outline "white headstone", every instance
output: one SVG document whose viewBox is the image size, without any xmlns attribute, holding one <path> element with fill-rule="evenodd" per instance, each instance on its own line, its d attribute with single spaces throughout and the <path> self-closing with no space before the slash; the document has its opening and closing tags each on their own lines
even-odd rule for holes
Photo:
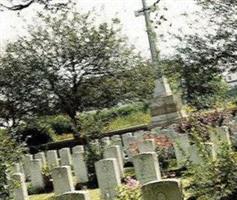
<svg viewBox="0 0 237 200">
<path fill-rule="evenodd" d="M 145 132 L 146 131 L 138 131 L 134 133 L 134 135 L 137 140 L 137 141 L 142 142 L 144 140 Z"/>
<path fill-rule="evenodd" d="M 74 146 L 72 149 L 72 151 L 73 153 L 78 152 L 84 152 L 85 150 L 84 151 L 84 146 L 82 145 L 76 145 L 78 146 Z"/>
<path fill-rule="evenodd" d="M 84 153 L 82 152 L 76 152 L 72 154 L 72 158 L 74 171 L 75 173 L 76 183 L 87 183 L 89 181 L 88 176 L 88 172 L 86 164 L 84 157 Z"/>
<path fill-rule="evenodd" d="M 45 167 L 46 167 L 47 164 L 46 161 L 45 153 L 44 152 L 40 152 L 34 155 L 35 160 L 36 159 L 40 159 L 42 163 L 42 166 Z"/>
<path fill-rule="evenodd" d="M 139 143 L 138 144 L 138 148 L 140 153 L 153 152 L 155 152 L 156 145 L 155 144 L 155 140 L 153 139 L 147 139 Z"/>
<path fill-rule="evenodd" d="M 40 159 L 34 159 L 31 161 L 30 168 L 31 180 L 32 186 L 34 189 L 35 190 L 43 190 L 45 186 L 44 180 L 42 172 L 42 163 Z"/>
<path fill-rule="evenodd" d="M 203 159 L 200 154 L 200 151 L 197 145 L 196 144 L 192 144 L 194 145 L 191 145 L 189 149 L 190 153 L 190 155 L 189 160 L 190 160 L 192 164 L 196 164 L 197 165 L 202 163 Z"/>
<path fill-rule="evenodd" d="M 142 192 L 142 196 L 143 200 L 183 200 L 183 196 L 181 187 L 180 186 L 179 181 L 175 180 L 161 180 L 163 181 L 158 181 L 148 182 L 147 184 L 143 185 L 141 190 Z"/>
<path fill-rule="evenodd" d="M 101 140 L 103 146 L 105 146 L 105 147 L 110 145 L 111 143 L 111 141 L 109 137 L 103 137 Z"/>
<path fill-rule="evenodd" d="M 61 166 L 63 167 L 58 167 L 53 169 L 52 171 L 52 175 L 53 181 L 54 191 L 55 195 L 61 195 L 67 192 L 69 192 L 74 191 L 73 180 L 72 176 L 71 167 L 69 166 Z"/>
<path fill-rule="evenodd" d="M 122 156 L 124 156 L 123 147 L 122 140 L 120 136 L 119 135 L 115 135 L 111 137 L 111 142 L 112 140 L 111 144 L 114 145 L 119 145 L 120 147 L 121 152 Z"/>
<path fill-rule="evenodd" d="M 218 127 L 210 134 L 210 138 L 211 142 L 215 145 L 214 146 L 216 152 L 220 151 L 220 148 L 225 144 L 231 146 L 231 142 L 230 135 L 228 129 L 229 128 L 224 126 L 222 127 Z"/>
<path fill-rule="evenodd" d="M 26 183 L 25 183 L 23 174 L 19 173 L 15 173 L 14 175 L 13 173 L 12 179 L 14 182 L 15 187 L 14 188 L 13 194 L 14 200 L 29 200 L 29 197 L 28 196 Z"/>
<path fill-rule="evenodd" d="M 131 143 L 132 142 L 134 142 L 135 138 L 132 133 L 125 133 L 127 134 L 123 134 L 122 137 L 123 144 L 124 148 L 126 148 L 127 149 Z"/>
<path fill-rule="evenodd" d="M 175 154 L 178 166 L 178 167 L 182 167 L 186 161 L 187 161 L 190 156 L 190 149 L 191 147 L 188 135 L 186 134 L 176 134 L 176 137 L 174 139 L 174 146 Z"/>
<path fill-rule="evenodd" d="M 19 163 L 15 163 L 13 166 L 13 172 L 16 173 L 21 173 L 20 168 L 20 167 Z"/>
<path fill-rule="evenodd" d="M 123 162 L 123 158 L 121 153 L 120 146 L 116 145 L 109 147 L 104 150 L 104 157 L 105 159 L 110 158 L 115 158 L 117 161 L 120 172 L 120 177 L 123 177 L 124 175 Z"/>
<path fill-rule="evenodd" d="M 131 159 L 134 154 L 133 144 L 134 145 L 136 145 L 137 144 L 136 137 L 131 134 L 133 133 L 127 133 L 123 135 L 122 136 L 123 142 L 125 151 L 129 159 Z"/>
<path fill-rule="evenodd" d="M 118 135 L 113 135 L 111 138 L 112 144 L 114 144 L 114 142 L 120 141 L 122 145 L 122 141 L 120 136 Z M 116 145 L 117 145 L 117 144 L 116 143 Z"/>
<path fill-rule="evenodd" d="M 72 160 L 71 155 L 70 148 L 63 148 L 59 150 L 60 158 L 61 159 L 60 162 L 61 166 L 67 166 L 65 165 L 71 166 L 72 164 Z"/>
<path fill-rule="evenodd" d="M 105 200 L 114 200 L 117 194 L 117 188 L 121 183 L 119 170 L 118 165 L 116 159 L 104 159 L 95 163 L 96 173 L 97 178 L 102 197 Z"/>
<path fill-rule="evenodd" d="M 31 175 L 30 172 L 30 168 L 31 160 L 33 160 L 33 156 L 29 154 L 25 154 L 23 157 L 22 162 L 23 160 L 23 167 L 26 180 L 29 180 Z"/>
<path fill-rule="evenodd" d="M 144 153 L 136 155 L 133 158 L 133 162 L 135 170 L 137 180 L 142 184 L 144 184 L 148 182 L 157 180 L 161 180 L 161 176 L 158 158 L 157 159 L 157 154 L 153 152 L 146 152 L 148 153 Z"/>
<path fill-rule="evenodd" d="M 59 166 L 59 161 L 58 157 L 57 152 L 56 150 L 50 150 L 46 152 L 48 167 L 51 169 Z"/>
</svg>

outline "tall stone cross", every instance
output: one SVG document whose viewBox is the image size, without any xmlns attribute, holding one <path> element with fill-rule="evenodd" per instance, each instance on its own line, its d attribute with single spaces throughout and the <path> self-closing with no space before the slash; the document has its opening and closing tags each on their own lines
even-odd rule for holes
<svg viewBox="0 0 237 200">
<path fill-rule="evenodd" d="M 148 38 L 150 49 L 152 62 L 154 66 L 155 66 L 159 69 L 158 72 L 159 73 L 156 81 L 156 85 L 154 93 L 154 97 L 158 97 L 165 96 L 172 94 L 170 87 L 166 79 L 162 73 L 162 70 L 158 68 L 159 55 L 159 51 L 157 49 L 157 45 L 156 47 L 157 42 L 156 38 L 156 34 L 151 23 L 150 16 L 150 12 L 152 8 L 153 7 L 147 7 L 146 2 L 146 0 L 142 0 L 143 7 L 144 8 L 140 10 L 135 12 L 135 16 L 137 17 L 143 15 L 145 18 L 146 27 L 147 31 Z"/>
<path fill-rule="evenodd" d="M 145 18 L 146 27 L 150 49 L 152 62 L 153 64 L 158 70 L 157 78 L 155 82 L 155 87 L 152 101 L 151 102 L 152 125 L 152 127 L 154 127 L 176 121 L 183 116 L 184 116 L 184 114 L 181 110 L 181 102 L 178 103 L 177 99 L 173 95 L 167 80 L 162 72 L 162 69 L 158 67 L 159 61 L 159 51 L 157 50 L 156 39 L 156 34 L 152 25 L 150 18 L 150 10 L 152 10 L 152 7 L 147 7 L 146 2 L 146 0 L 142 0 L 142 2 L 143 8 L 140 10 L 135 12 L 135 16 L 137 17 L 143 15 Z M 159 3 L 159 1 L 156 2 Z"/>
</svg>

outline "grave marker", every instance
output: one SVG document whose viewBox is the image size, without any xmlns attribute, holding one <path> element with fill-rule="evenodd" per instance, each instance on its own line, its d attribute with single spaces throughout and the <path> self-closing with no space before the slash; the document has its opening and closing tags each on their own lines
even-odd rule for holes
<svg viewBox="0 0 237 200">
<path fill-rule="evenodd" d="M 96 173 L 97 178 L 100 190 L 101 190 L 102 198 L 102 199 L 107 200 L 114 200 L 117 194 L 117 188 L 121 183 L 119 170 L 118 165 L 116 159 L 104 159 L 95 163 Z"/>
<path fill-rule="evenodd" d="M 23 160 L 23 167 L 26 180 L 29 180 L 31 175 L 30 172 L 30 166 L 32 159 L 33 161 L 33 156 L 29 154 L 25 154 L 23 157 L 22 162 Z"/>
<path fill-rule="evenodd" d="M 117 161 L 120 173 L 120 177 L 123 177 L 124 175 L 123 162 L 123 158 L 121 153 L 120 146 L 117 145 L 109 147 L 104 150 L 104 157 L 105 159 L 110 158 L 115 158 Z"/>
<path fill-rule="evenodd" d="M 137 180 L 142 184 L 144 184 L 148 182 L 157 180 L 161 180 L 161 176 L 158 158 L 157 159 L 157 154 L 153 152 L 146 152 L 148 153 L 144 153 L 136 155 L 133 158 L 133 162 L 135 170 Z"/>
<path fill-rule="evenodd" d="M 89 181 L 88 177 L 88 173 L 86 163 L 84 159 L 84 153 L 82 152 L 76 152 L 72 154 L 73 167 L 74 169 L 76 179 L 76 183 L 87 183 Z"/>
<path fill-rule="evenodd" d="M 182 191 L 180 187 L 179 181 L 175 180 L 164 180 L 160 181 L 157 181 L 149 182 L 141 187 L 143 200 L 183 200 L 183 196 Z"/>
<path fill-rule="evenodd" d="M 47 164 L 45 154 L 44 152 L 40 152 L 34 155 L 35 160 L 36 159 L 40 159 L 42 163 L 42 167 L 46 167 Z"/>
<path fill-rule="evenodd" d="M 72 160 L 71 155 L 70 148 L 63 148 L 59 150 L 59 151 L 61 162 L 60 161 L 61 166 L 68 166 L 66 165 L 71 166 L 72 164 Z"/>
<path fill-rule="evenodd" d="M 50 150 L 46 152 L 48 167 L 51 169 L 59 166 L 59 161 L 58 157 L 57 152 L 56 150 Z"/>
<path fill-rule="evenodd" d="M 40 159 L 35 159 L 31 161 L 30 168 L 31 179 L 32 187 L 36 190 L 43 190 L 45 186 L 44 179 L 42 173 L 42 163 Z"/>
<path fill-rule="evenodd" d="M 72 174 L 70 166 L 61 166 L 63 167 L 58 167 L 53 169 L 52 171 L 52 175 L 53 181 L 54 191 L 55 195 L 61 195 L 67 192 L 75 191 L 74 190 Z"/>
<path fill-rule="evenodd" d="M 82 145 L 76 145 L 78 146 L 74 146 L 72 149 L 73 154 L 74 153 L 79 152 L 84 152 L 85 150 L 84 151 L 84 146 Z"/>
<path fill-rule="evenodd" d="M 142 142 L 138 143 L 138 148 L 140 153 L 153 152 L 155 152 L 155 148 L 156 148 L 155 144 L 155 140 L 153 139 L 147 139 Z"/>
<path fill-rule="evenodd" d="M 13 184 L 15 185 L 13 192 L 13 194 L 14 200 L 29 200 L 29 199 L 27 191 L 27 187 L 24 179 L 24 175 L 21 173 L 16 173 L 12 175 Z"/>
</svg>

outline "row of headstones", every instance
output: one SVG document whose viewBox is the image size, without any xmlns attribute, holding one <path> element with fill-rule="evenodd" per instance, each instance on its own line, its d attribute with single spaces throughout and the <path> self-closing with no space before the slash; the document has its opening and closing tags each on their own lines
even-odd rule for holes
<svg viewBox="0 0 237 200">
<path fill-rule="evenodd" d="M 58 199 L 70 199 L 75 197 L 77 199 L 89 200 L 89 193 L 86 191 L 75 191 L 73 181 L 71 167 L 73 168 L 74 174 L 76 179 L 76 183 L 88 183 L 88 174 L 86 164 L 84 158 L 84 146 L 75 146 L 72 150 L 73 153 L 71 155 L 70 148 L 64 148 L 59 150 L 60 159 L 59 159 L 57 150 L 50 150 L 46 152 L 46 157 L 44 152 L 40 152 L 34 155 L 26 154 L 22 160 L 22 163 L 16 163 L 13 171 L 15 172 L 12 177 L 13 180 L 17 180 L 20 184 L 16 184 L 20 187 L 16 187 L 13 192 L 15 200 L 27 200 L 29 199 L 27 191 L 26 180 L 31 181 L 32 187 L 35 191 L 45 190 L 45 182 L 43 172 L 44 167 L 49 167 L 50 173 L 52 177 L 53 181 L 54 191 Z"/>
<path fill-rule="evenodd" d="M 147 152 L 136 155 L 132 158 L 135 170 L 137 180 L 142 184 L 142 195 L 144 200 L 155 200 L 164 196 L 169 200 L 173 199 L 174 196 L 176 200 L 182 199 L 182 190 L 178 180 L 162 180 L 159 166 L 159 162 L 157 156 L 155 152 Z M 101 193 L 102 199 L 107 200 L 114 200 L 117 194 L 117 189 L 121 184 L 121 179 L 123 176 L 123 167 L 121 155 L 121 151 L 120 146 L 116 145 L 106 148 L 104 154 L 104 159 L 99 161 L 95 163 L 96 174 L 98 181 L 99 186 Z M 89 195 L 87 191 L 76 191 L 74 190 L 71 166 L 62 166 L 52 169 L 51 175 L 53 180 L 54 192 L 57 198 L 61 198 L 68 199 L 78 196 L 77 199 L 89 199 Z M 16 188 L 14 193 L 16 200 L 28 200 L 28 197 L 26 187 L 23 176 L 20 174 L 13 175 L 21 182 L 20 187 Z"/>
<path fill-rule="evenodd" d="M 153 139 L 143 140 L 144 141 L 139 143 L 139 148 L 140 154 L 136 155 L 132 155 L 132 160 L 134 165 L 138 180 L 144 185 L 147 181 L 142 180 L 145 178 L 150 181 L 159 180 L 160 175 L 158 162 L 155 158 L 157 158 L 156 154 L 152 153 L 152 157 L 150 152 L 154 152 L 155 146 Z M 84 150 L 82 146 L 78 146 L 73 148 L 72 160 L 69 148 L 60 149 L 59 153 L 61 158 L 61 166 L 66 165 L 71 166 L 71 160 L 74 161 L 72 166 L 73 166 L 75 173 L 78 182 L 87 182 L 88 178 L 86 166 L 83 158 L 83 154 Z M 191 154 L 190 157 L 194 164 L 198 164 L 202 162 L 198 152 L 196 145 L 191 145 L 187 136 L 188 135 L 176 135 L 175 140 L 176 141 L 174 145 L 177 160 L 182 163 L 184 158 L 188 158 L 183 154 Z M 123 152 L 121 149 L 121 145 L 113 146 L 112 147 L 110 142 L 105 150 L 104 155 L 105 160 L 99 161 L 98 163 L 102 162 L 104 170 L 108 166 L 114 165 L 118 169 L 113 169 L 113 171 L 119 171 L 119 177 L 123 177 L 123 164 L 124 166 Z M 34 187 L 43 187 L 42 165 L 45 165 L 46 161 L 44 154 L 42 152 L 33 156 L 37 159 L 32 159 L 32 155 L 26 155 L 25 160 L 29 160 L 23 165 L 30 167 L 31 180 Z M 112 183 L 108 182 L 111 180 L 117 180 L 116 185 L 119 185 L 121 179 L 117 178 L 111 179 L 111 176 L 109 176 L 108 181 L 103 181 L 107 174 L 109 170 L 105 170 L 106 175 L 100 175 L 104 173 L 99 170 L 101 168 L 99 164 L 96 163 L 97 175 L 100 187 L 102 192 L 102 196 L 111 196 L 112 194 L 103 188 L 110 187 L 114 188 Z M 216 145 L 212 144 L 206 144 L 209 145 L 214 157 L 214 153 L 221 136 L 221 141 L 225 140 L 228 141 L 228 134 L 227 130 L 223 135 L 223 129 L 222 127 L 212 139 Z M 53 167 L 57 167 L 59 165 L 58 161 L 57 152 L 53 150 L 46 153 L 49 166 Z M 151 165 L 146 162 L 146 157 L 150 157 L 158 164 Z M 139 171 L 141 171 L 144 175 L 144 169 L 148 168 L 148 174 L 142 178 L 140 178 Z M 117 164 L 111 164 L 111 159 L 116 159 Z M 142 163 L 138 164 L 136 157 L 138 160 L 141 155 L 141 162 Z M 142 170 L 138 170 L 140 165 L 141 167 Z M 108 162 L 107 164 L 103 164 L 103 162 Z M 102 181 L 99 181 L 101 178 L 102 176 Z M 153 176 L 151 173 L 153 170 Z M 131 136 L 130 134 L 126 136 Z M 106 182 L 107 186 L 105 184 Z"/>
<path fill-rule="evenodd" d="M 160 170 L 159 161 L 155 149 L 155 144 L 153 139 L 147 139 L 139 143 L 139 153 L 132 155 L 132 161 L 135 169 L 136 179 L 142 184 L 142 196 L 144 200 L 161 200 L 159 199 L 176 200 L 183 199 L 182 188 L 177 179 L 169 180 L 162 179 Z M 104 154 L 104 159 L 95 163 L 96 173 L 99 185 L 103 199 L 108 200 L 114 199 L 117 194 L 116 188 L 121 184 L 121 178 L 123 174 L 123 166 L 121 162 L 121 154 L 120 145 L 106 147 Z M 183 164 L 184 159 L 189 159 L 194 164 L 200 164 L 204 161 L 200 154 L 198 146 L 195 144 L 191 144 L 187 134 L 173 134 L 172 136 L 174 143 L 174 147 L 178 164 Z M 229 132 L 227 127 L 218 127 L 210 135 L 211 142 L 204 144 L 209 152 L 209 158 L 215 159 L 217 153 L 220 149 L 223 143 L 231 145 Z"/>
<path fill-rule="evenodd" d="M 178 200 L 183 199 L 182 190 L 178 180 L 162 180 L 161 175 L 158 158 L 156 153 L 152 149 L 150 152 L 146 152 L 137 154 L 132 157 L 132 160 L 135 170 L 136 177 L 142 186 L 141 192 L 144 200 L 154 200 L 166 197 L 167 200 L 176 199 Z M 123 177 L 124 169 L 121 165 L 121 153 L 120 146 L 117 145 L 106 148 L 104 154 L 104 159 L 101 160 L 95 163 L 96 174 L 99 186 L 101 193 L 102 199 L 107 200 L 113 200 L 117 196 L 118 192 L 117 188 L 121 185 L 121 178 Z"/>
<path fill-rule="evenodd" d="M 59 155 L 58 157 L 58 152 L 56 150 L 52 150 L 46 151 L 46 156 L 44 152 L 40 152 L 34 155 L 26 154 L 22 160 L 22 165 L 21 163 L 17 163 L 15 167 L 15 172 L 20 172 L 24 174 L 26 179 L 31 181 L 33 188 L 42 188 L 44 187 L 44 183 L 42 174 L 42 170 L 47 166 L 49 170 L 56 167 L 61 166 L 71 166 L 73 167 L 77 183 L 84 183 L 88 182 L 88 176 L 86 164 L 84 157 L 84 147 L 80 145 L 76 146 L 72 149 L 72 155 L 70 149 L 71 148 L 64 148 L 59 150 Z"/>
<path fill-rule="evenodd" d="M 151 132 L 147 132 L 141 131 L 133 133 L 127 133 L 121 136 L 117 135 L 110 137 L 112 138 L 106 137 L 102 138 L 101 142 L 103 146 L 118 145 L 121 147 L 123 156 L 124 158 L 126 156 L 125 162 L 130 159 L 138 152 L 134 153 L 132 150 L 136 144 L 139 153 L 148 152 L 152 150 L 156 147 L 153 139 L 146 139 L 146 134 L 155 136 L 166 135 L 172 141 L 177 162 L 178 166 L 182 166 L 188 158 L 188 160 L 195 164 L 201 163 L 202 159 L 199 154 L 199 150 L 197 144 L 191 144 L 188 134 L 180 134 L 176 133 L 173 129 L 160 130 L 158 129 Z M 210 142 L 205 143 L 204 146 L 208 151 L 211 157 L 215 158 L 217 153 L 221 147 L 223 143 L 231 145 L 231 137 L 229 132 L 229 128 L 225 126 L 221 127 L 214 128 L 210 136 Z M 99 141 L 94 141 L 94 144 L 100 146 Z M 237 124 L 235 121 L 236 127 L 236 134 L 237 132 Z"/>
<path fill-rule="evenodd" d="M 130 133 L 122 135 L 123 140 L 121 140 L 120 136 L 112 136 L 112 143 L 108 137 L 103 138 L 102 142 L 104 146 L 108 147 L 112 145 L 118 145 L 122 148 L 121 153 L 122 160 L 126 153 L 130 159 L 134 154 L 130 153 L 130 148 L 133 143 L 138 143 L 138 148 L 140 153 L 154 151 L 155 147 L 154 139 L 148 139 L 144 140 L 144 132 L 139 132 L 139 138 L 138 138 Z M 28 181 L 32 174 L 40 174 L 35 172 L 42 168 L 46 166 L 46 161 L 49 168 L 50 168 L 59 166 L 59 161 L 58 154 L 56 150 L 51 150 L 46 152 L 46 158 L 44 152 L 42 152 L 35 154 L 33 159 L 32 155 L 25 155 L 23 161 L 24 167 L 24 171 L 21 165 L 16 164 L 16 172 L 24 172 Z M 187 134 L 172 134 L 173 143 L 177 162 L 179 167 L 189 158 L 190 161 L 196 164 L 200 163 L 201 159 L 199 155 L 197 146 L 195 144 L 191 145 Z M 84 152 L 84 147 L 79 145 L 72 148 L 72 156 L 69 148 L 64 148 L 59 150 L 60 160 L 60 164 L 61 166 L 66 165 L 75 166 L 74 169 L 76 174 L 83 182 L 87 182 L 88 178 L 86 173 L 87 171 L 83 156 Z M 230 138 L 227 127 L 222 127 L 217 129 L 217 131 L 211 138 L 212 143 L 205 144 L 210 151 L 210 156 L 211 154 L 214 158 L 219 146 L 220 141 L 230 144 Z M 100 143 L 94 142 L 99 147 L 100 147 Z M 79 163 L 80 169 L 76 168 Z M 34 182 L 34 177 L 37 177 L 33 175 L 32 180 Z M 36 160 L 40 158 L 40 161 Z"/>
<path fill-rule="evenodd" d="M 51 173 L 53 180 L 54 192 L 56 196 L 54 197 L 58 200 L 68 200 L 72 199 L 83 200 L 90 200 L 89 192 L 85 190 L 86 191 L 76 191 L 74 188 L 72 174 L 70 166 L 63 166 L 52 169 Z M 27 190 L 27 185 L 25 181 L 24 175 L 21 173 L 16 173 L 12 175 L 12 179 L 16 184 L 13 191 L 13 196 L 15 200 L 29 200 L 29 198 Z"/>
</svg>

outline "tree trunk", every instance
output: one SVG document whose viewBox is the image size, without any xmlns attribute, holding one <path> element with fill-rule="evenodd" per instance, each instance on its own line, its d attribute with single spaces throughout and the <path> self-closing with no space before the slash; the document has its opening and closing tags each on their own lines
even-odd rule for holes
<svg viewBox="0 0 237 200">
<path fill-rule="evenodd" d="M 80 134 L 79 129 L 79 125 L 77 121 L 76 116 L 70 116 L 71 125 L 73 133 L 74 139 L 79 139 L 81 135 Z"/>
</svg>

